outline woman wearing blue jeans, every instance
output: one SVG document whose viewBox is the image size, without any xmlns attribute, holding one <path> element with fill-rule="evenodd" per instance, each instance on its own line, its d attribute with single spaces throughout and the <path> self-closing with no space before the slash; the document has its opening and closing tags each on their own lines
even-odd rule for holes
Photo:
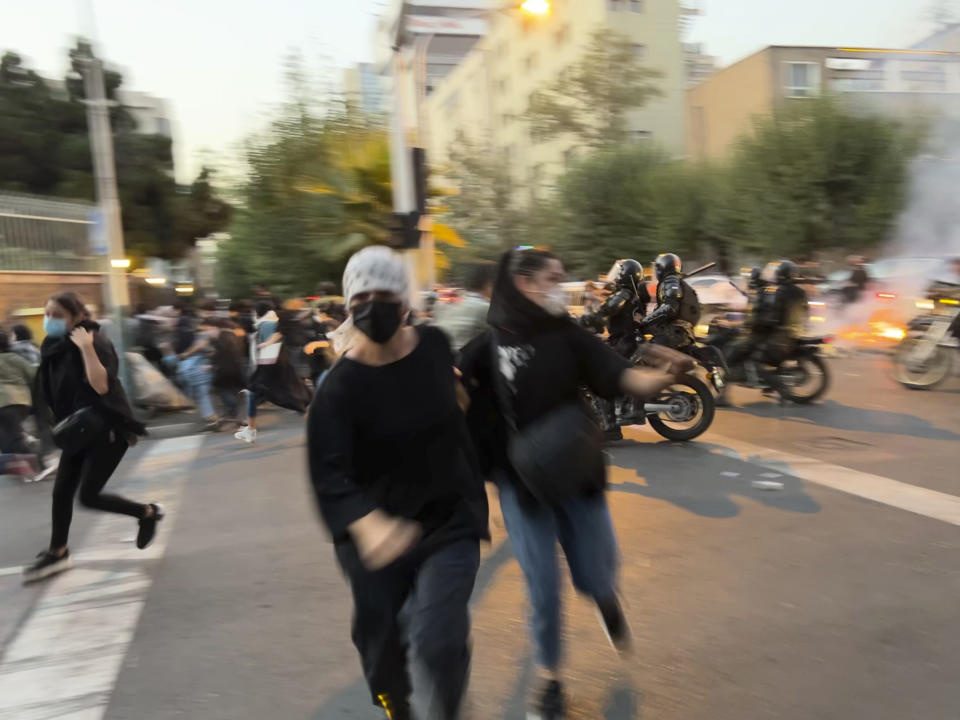
<svg viewBox="0 0 960 720">
<path fill-rule="evenodd" d="M 525 576 L 532 609 L 532 627 L 539 678 L 528 716 L 548 720 L 564 717 L 566 706 L 561 676 L 562 646 L 560 579 L 556 551 L 558 541 L 565 554 L 576 589 L 595 601 L 604 631 L 619 651 L 628 649 L 631 635 L 617 595 L 618 547 L 605 496 L 605 468 L 598 462 L 594 476 L 582 478 L 580 494 L 555 505 L 541 505 L 524 485 L 508 460 L 509 423 L 522 430 L 556 409 L 580 403 L 580 387 L 588 386 L 601 397 L 613 398 L 621 394 L 650 396 L 673 381 L 668 372 L 637 370 L 598 339 L 576 325 L 567 315 L 564 294 L 559 284 L 564 280 L 564 266 L 555 256 L 539 249 L 509 252 L 500 261 L 488 320 L 492 329 L 463 348 L 460 368 L 472 401 L 468 417 L 484 473 L 498 485 L 503 516 L 515 554 Z M 503 404 L 507 402 L 511 422 L 507 422 Z"/>
</svg>

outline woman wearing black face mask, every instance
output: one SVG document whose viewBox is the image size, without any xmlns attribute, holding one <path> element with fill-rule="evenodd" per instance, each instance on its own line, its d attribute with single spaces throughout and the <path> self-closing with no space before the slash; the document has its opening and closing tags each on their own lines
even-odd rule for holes
<svg viewBox="0 0 960 720">
<path fill-rule="evenodd" d="M 353 634 L 373 700 L 395 720 L 409 719 L 410 682 L 399 613 L 407 605 L 407 641 L 428 672 L 430 705 L 425 718 L 456 719 L 467 678 L 470 653 L 468 604 L 479 563 L 479 541 L 488 537 L 486 495 L 473 458 L 464 417 L 458 404 L 452 351 L 443 333 L 435 328 L 406 326 L 409 287 L 403 259 L 387 248 L 373 247 L 356 254 L 346 268 L 343 285 L 350 316 L 341 333 L 342 357 L 328 373 L 311 406 L 307 431 L 311 478 L 323 520 L 333 536 L 337 558 L 351 584 L 355 607 Z"/>
</svg>

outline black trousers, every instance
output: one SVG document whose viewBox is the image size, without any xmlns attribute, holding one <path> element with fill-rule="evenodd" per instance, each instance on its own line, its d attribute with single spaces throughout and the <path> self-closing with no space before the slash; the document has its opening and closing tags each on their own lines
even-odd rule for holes
<svg viewBox="0 0 960 720">
<path fill-rule="evenodd" d="M 29 409 L 23 405 L 11 405 L 0 408 L 0 453 L 28 454 L 30 451 L 26 444 L 23 429 L 23 422 Z"/>
<path fill-rule="evenodd" d="M 117 468 L 129 446 L 125 440 L 110 431 L 108 435 L 88 448 L 78 453 L 62 456 L 53 489 L 51 549 L 57 549 L 67 545 L 73 510 L 74 499 L 78 491 L 80 502 L 89 508 L 142 518 L 146 508 L 143 504 L 133 502 L 119 496 L 103 493 L 102 489 Z"/>
<path fill-rule="evenodd" d="M 415 551 L 382 570 L 370 571 L 364 568 L 352 543 L 337 544 L 338 559 L 350 582 L 354 602 L 353 641 L 359 652 L 364 673 L 375 705 L 386 708 L 396 718 L 406 718 L 411 692 L 411 682 L 408 664 L 408 648 L 430 699 L 427 720 L 456 720 L 467 683 L 470 659 L 468 603 L 474 586 L 480 556 L 478 539 L 466 539 L 449 544 L 424 555 Z"/>
</svg>

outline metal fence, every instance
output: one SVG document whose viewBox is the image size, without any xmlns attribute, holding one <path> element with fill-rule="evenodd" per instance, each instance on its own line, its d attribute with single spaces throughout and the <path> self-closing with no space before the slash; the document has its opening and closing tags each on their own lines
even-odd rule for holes
<svg viewBox="0 0 960 720">
<path fill-rule="evenodd" d="M 90 203 L 12 194 L 0 194 L 0 271 L 103 272 L 103 258 L 92 254 L 90 234 L 95 221 L 93 215 L 95 206 Z"/>
</svg>

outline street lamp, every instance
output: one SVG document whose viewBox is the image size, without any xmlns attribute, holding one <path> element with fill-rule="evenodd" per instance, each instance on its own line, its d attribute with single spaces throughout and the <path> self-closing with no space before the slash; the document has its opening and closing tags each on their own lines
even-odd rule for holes
<svg viewBox="0 0 960 720">
<path fill-rule="evenodd" d="M 550 10 L 550 2 L 547 0 L 526 0 L 519 6 L 522 10 L 532 15 L 536 15 L 540 16 L 548 14 Z"/>
</svg>

